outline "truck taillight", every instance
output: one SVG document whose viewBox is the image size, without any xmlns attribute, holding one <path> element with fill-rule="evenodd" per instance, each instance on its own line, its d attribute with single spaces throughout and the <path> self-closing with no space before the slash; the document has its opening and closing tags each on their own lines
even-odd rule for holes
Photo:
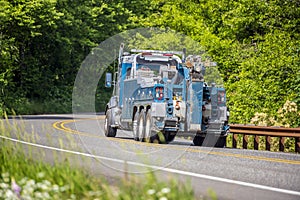
<svg viewBox="0 0 300 200">
<path fill-rule="evenodd" d="M 163 87 L 156 87 L 155 90 L 155 98 L 158 100 L 162 100 L 164 96 L 164 92 Z"/>
</svg>

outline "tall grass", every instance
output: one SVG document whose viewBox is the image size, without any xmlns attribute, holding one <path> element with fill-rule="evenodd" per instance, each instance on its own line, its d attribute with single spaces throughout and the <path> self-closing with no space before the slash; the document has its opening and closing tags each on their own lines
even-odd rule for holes
<svg viewBox="0 0 300 200">
<path fill-rule="evenodd" d="M 195 199 L 194 194 L 191 188 L 190 184 L 185 185 L 180 183 L 176 180 L 172 179 L 166 182 L 161 182 L 151 173 L 147 174 L 146 178 L 128 177 L 121 179 L 120 184 L 110 185 L 104 178 L 92 176 L 77 165 L 71 164 L 71 159 L 67 157 L 62 158 L 56 154 L 52 156 L 57 159 L 50 163 L 44 162 L 45 153 L 35 150 L 29 147 L 0 137 L 0 199 L 93 199 L 118 199 L 122 200 L 137 199 L 163 200 L 170 199 Z M 0 135 L 7 137 L 12 137 L 26 140 L 29 142 L 36 142 L 36 137 L 33 133 L 27 134 L 18 127 L 23 127 L 3 119 L 0 123 Z"/>
</svg>

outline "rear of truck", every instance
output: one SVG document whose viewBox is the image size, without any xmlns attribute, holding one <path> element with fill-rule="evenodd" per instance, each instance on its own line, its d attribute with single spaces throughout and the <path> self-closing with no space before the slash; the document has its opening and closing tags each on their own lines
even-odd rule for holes
<svg viewBox="0 0 300 200">
<path fill-rule="evenodd" d="M 132 50 L 132 54 L 128 54 L 120 57 L 119 70 L 119 75 L 116 98 L 118 102 L 117 111 L 115 116 L 119 120 L 114 120 L 114 127 L 118 129 L 126 129 L 133 130 L 133 135 L 136 140 L 147 141 L 154 142 L 152 141 L 168 142 L 172 141 L 178 133 L 183 136 L 194 136 L 194 145 L 203 145 L 205 142 L 210 145 L 215 142 L 216 146 L 223 146 L 229 129 L 228 124 L 228 117 L 226 105 L 226 94 L 224 88 L 217 87 L 213 84 L 209 86 L 204 82 L 204 76 L 205 68 L 204 64 L 199 57 L 192 56 L 185 58 L 185 52 L 179 52 L 144 50 Z M 209 139 L 209 143 L 205 141 Z"/>
</svg>

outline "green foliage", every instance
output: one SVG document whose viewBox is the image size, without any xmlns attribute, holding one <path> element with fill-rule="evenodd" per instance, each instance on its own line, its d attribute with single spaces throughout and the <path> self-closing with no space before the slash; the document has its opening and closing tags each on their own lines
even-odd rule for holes
<svg viewBox="0 0 300 200">
<path fill-rule="evenodd" d="M 254 117 L 251 119 L 251 123 L 256 124 L 254 125 L 271 126 L 276 126 L 293 127 L 297 127 L 299 123 L 300 110 L 299 112 L 298 110 L 297 103 L 287 100 L 283 106 L 279 109 L 275 115 L 271 115 L 267 113 L 260 113 L 256 112 Z"/>
<path fill-rule="evenodd" d="M 224 80 L 231 111 L 231 122 L 236 123 L 249 123 L 255 112 L 259 112 L 263 111 L 273 115 L 286 100 L 290 99 L 300 105 L 299 100 L 299 38 L 300 40 L 299 29 L 300 9 L 298 1 L 282 1 L 274 0 L 270 1 L 252 0 L 226 1 L 222 0 L 208 1 L 192 1 L 188 3 L 184 0 L 168 1 L 157 0 L 155 1 L 157 7 L 153 11 L 152 15 L 145 19 L 144 25 L 168 27 L 181 32 L 190 36 L 201 44 L 214 61 L 216 61 Z"/>
<path fill-rule="evenodd" d="M 198 54 L 203 53 L 203 48 L 196 42 L 189 37 L 185 35 L 178 33 L 173 30 L 167 29 L 150 29 L 150 30 L 142 32 L 143 33 L 137 33 L 127 45 L 129 49 L 147 49 L 177 51 L 182 51 L 184 47 L 187 51 L 187 55 L 192 54 Z"/>
<path fill-rule="evenodd" d="M 19 113 L 28 112 L 31 108 L 22 108 L 21 102 L 29 102 L 69 104 L 65 108 L 70 109 L 72 89 L 76 75 L 81 63 L 89 52 L 102 41 L 111 36 L 124 30 L 139 27 L 158 27 L 163 28 L 163 32 L 155 35 L 146 35 L 140 34 L 135 37 L 133 41 L 128 41 L 130 47 L 135 48 L 182 49 L 182 44 L 186 44 L 187 50 L 195 48 L 197 52 L 203 52 L 214 61 L 218 63 L 218 68 L 225 85 L 230 106 L 232 123 L 249 123 L 256 112 L 263 112 L 275 117 L 277 111 L 288 99 L 300 106 L 300 72 L 299 68 L 300 14 L 300 2 L 295 0 L 286 1 L 272 0 L 267 1 L 255 0 L 240 0 L 236 1 L 216 0 L 209 1 L 203 0 L 192 1 L 178 0 L 167 1 L 163 0 L 129 1 L 122 0 L 112 1 L 97 0 L 93 1 L 51 0 L 15 1 L 1 0 L 0 5 L 0 53 L 0 100 L 1 112 L 15 110 Z M 96 101 L 102 105 L 101 101 L 108 98 L 110 91 L 103 90 L 99 83 Z M 193 47 L 192 39 L 200 43 Z M 189 42 L 185 38 L 181 34 L 189 36 Z M 299 119 L 295 126 L 300 126 Z M 47 112 L 47 108 L 40 111 Z"/>
<path fill-rule="evenodd" d="M 10 113 L 12 109 L 21 114 L 52 112 L 49 108 L 57 108 L 56 112 L 60 111 L 63 105 L 67 104 L 62 111 L 71 112 L 71 99 L 74 81 L 81 63 L 92 48 L 96 46 L 108 37 L 113 35 L 127 28 L 130 24 L 130 19 L 132 12 L 124 6 L 124 2 L 120 1 L 109 3 L 101 0 L 90 1 L 55 0 L 13 1 L 4 0 L 0 2 L 0 20 L 1 24 L 0 29 L 1 45 L 0 50 L 1 54 L 0 65 L 0 95 L 1 109 Z M 61 104 L 56 107 L 46 106 L 55 103 Z M 35 107 L 36 103 L 45 105 Z M 24 102 L 23 106 L 20 102 Z"/>
</svg>

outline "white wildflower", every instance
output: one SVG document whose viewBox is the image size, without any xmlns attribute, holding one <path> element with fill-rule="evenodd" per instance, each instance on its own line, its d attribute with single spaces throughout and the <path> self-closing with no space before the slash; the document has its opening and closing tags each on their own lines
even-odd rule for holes
<svg viewBox="0 0 300 200">
<path fill-rule="evenodd" d="M 44 191 L 48 190 L 49 187 L 45 184 L 43 183 L 37 183 L 37 188 L 39 188 Z"/>
<path fill-rule="evenodd" d="M 51 182 L 47 180 L 45 180 L 44 179 L 43 184 L 47 186 L 51 186 Z"/>
<path fill-rule="evenodd" d="M 171 191 L 170 188 L 162 188 L 161 192 L 164 194 L 166 194 L 170 192 Z"/>
<path fill-rule="evenodd" d="M 6 189 L 9 188 L 9 185 L 5 183 L 0 183 L 0 188 Z"/>
<path fill-rule="evenodd" d="M 35 192 L 34 194 L 36 198 L 41 199 L 43 199 L 43 194 L 40 192 Z"/>
<path fill-rule="evenodd" d="M 71 194 L 70 198 L 72 199 L 76 199 L 76 195 L 72 194 Z"/>
<path fill-rule="evenodd" d="M 55 185 L 52 186 L 52 191 L 56 192 L 57 194 L 59 191 L 59 186 L 55 184 Z"/>
<path fill-rule="evenodd" d="M 5 197 L 5 199 L 11 199 L 18 198 L 14 195 L 13 191 L 9 190 L 6 190 Z"/>
<path fill-rule="evenodd" d="M 159 200 L 168 200 L 167 197 L 160 197 Z"/>
<path fill-rule="evenodd" d="M 43 192 L 45 193 L 42 193 L 44 199 L 51 199 L 51 198 L 48 192 Z"/>
<path fill-rule="evenodd" d="M 4 178 L 9 178 L 9 176 L 10 176 L 8 172 L 4 172 L 6 173 L 2 173 L 1 176 Z"/>
<path fill-rule="evenodd" d="M 67 191 L 67 190 L 71 188 L 67 185 L 64 186 L 60 187 L 60 191 L 63 192 Z"/>
<path fill-rule="evenodd" d="M 28 180 L 28 179 L 29 178 L 25 177 L 21 179 L 19 183 L 21 184 L 19 185 L 25 185 Z"/>
<path fill-rule="evenodd" d="M 102 192 L 100 191 L 89 191 L 88 194 L 90 196 L 101 196 L 102 194 Z"/>
<path fill-rule="evenodd" d="M 35 184 L 35 180 L 31 179 L 28 181 L 27 181 L 26 185 L 29 186 L 35 186 L 36 182 Z"/>
<path fill-rule="evenodd" d="M 34 188 L 29 185 L 25 185 L 23 188 L 23 193 L 22 191 L 23 195 L 25 193 L 29 195 L 33 194 L 34 190 Z"/>
<path fill-rule="evenodd" d="M 1 175 L 3 179 L 3 180 L 5 183 L 9 183 L 10 179 L 10 177 L 9 173 L 2 173 Z"/>
<path fill-rule="evenodd" d="M 148 195 L 152 195 L 155 194 L 156 191 L 153 189 L 149 189 L 147 192 Z"/>
</svg>

